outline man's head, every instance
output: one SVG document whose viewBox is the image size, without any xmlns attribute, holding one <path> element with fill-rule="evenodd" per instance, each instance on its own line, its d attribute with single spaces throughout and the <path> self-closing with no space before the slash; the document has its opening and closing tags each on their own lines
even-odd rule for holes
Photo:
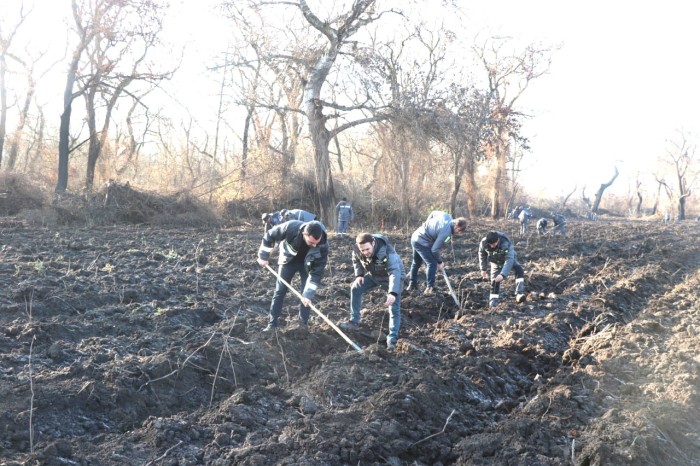
<svg viewBox="0 0 700 466">
<path fill-rule="evenodd" d="M 356 238 L 356 242 L 358 249 L 363 256 L 367 258 L 371 256 L 374 248 L 374 238 L 371 234 L 367 233 L 360 233 Z"/>
<path fill-rule="evenodd" d="M 345 197 L 343 197 L 342 200 L 343 202 L 347 202 L 347 198 Z"/>
<path fill-rule="evenodd" d="M 458 235 L 464 233 L 466 230 L 467 225 L 467 221 L 465 217 L 460 217 L 454 220 L 453 221 L 453 234 Z"/>
<path fill-rule="evenodd" d="M 499 240 L 499 236 L 497 232 L 493 231 L 490 231 L 486 236 L 485 240 L 488 245 L 491 249 L 496 248 L 498 245 Z"/>
<path fill-rule="evenodd" d="M 262 222 L 265 223 L 269 223 L 271 219 L 271 214 L 269 213 L 264 213 L 262 216 Z"/>
<path fill-rule="evenodd" d="M 316 247 L 320 242 L 322 238 L 323 232 L 323 228 L 320 222 L 314 221 L 308 223 L 305 227 L 303 231 L 303 238 L 306 244 L 310 247 Z"/>
</svg>

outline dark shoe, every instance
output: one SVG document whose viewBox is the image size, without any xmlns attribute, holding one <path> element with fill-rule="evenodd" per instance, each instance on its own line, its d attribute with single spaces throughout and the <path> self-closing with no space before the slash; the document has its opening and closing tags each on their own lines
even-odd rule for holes
<svg viewBox="0 0 700 466">
<path fill-rule="evenodd" d="M 526 294 L 518 294 L 516 297 L 516 301 L 517 303 L 521 303 L 525 302 L 526 298 Z"/>
<path fill-rule="evenodd" d="M 340 322 L 339 321 L 338 327 L 344 330 L 355 330 L 359 328 L 360 327 L 360 323 L 358 322 L 354 322 L 349 320 L 345 320 Z"/>
<path fill-rule="evenodd" d="M 423 293 L 424 296 L 431 296 L 435 294 L 434 287 L 430 286 L 427 286 Z"/>
<path fill-rule="evenodd" d="M 412 282 L 409 282 L 408 285 L 405 290 L 407 292 L 415 291 L 417 288 L 417 287 L 416 283 Z"/>
<path fill-rule="evenodd" d="M 396 348 L 396 342 L 390 341 L 387 344 L 387 350 L 390 351 L 394 351 Z"/>
<path fill-rule="evenodd" d="M 276 331 L 278 327 L 278 325 L 274 323 L 270 322 L 272 323 L 268 323 L 267 327 L 266 327 L 261 331 L 266 332 Z"/>
</svg>

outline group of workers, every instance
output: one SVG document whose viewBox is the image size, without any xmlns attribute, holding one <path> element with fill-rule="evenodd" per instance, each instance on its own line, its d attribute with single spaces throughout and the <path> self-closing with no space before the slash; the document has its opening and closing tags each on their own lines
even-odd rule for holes
<svg viewBox="0 0 700 466">
<path fill-rule="evenodd" d="M 401 321 L 400 305 L 402 292 L 415 293 L 419 287 L 419 270 L 425 264 L 425 284 L 421 293 L 426 296 L 435 295 L 436 272 L 444 269 L 444 262 L 440 250 L 456 236 L 466 232 L 467 222 L 465 217 L 453 218 L 448 212 L 432 211 L 426 220 L 411 236 L 412 260 L 408 275 L 408 285 L 403 289 L 407 278 L 402 261 L 387 236 L 362 232 L 356 236 L 351 255 L 355 279 L 351 284 L 349 314 L 348 318 L 338 323 L 339 329 L 354 330 L 361 326 L 361 312 L 363 295 L 372 288 L 380 287 L 387 292 L 385 306 L 389 307 L 390 315 L 386 343 L 389 350 L 396 349 Z M 270 255 L 275 246 L 279 245 L 277 281 L 270 307 L 268 326 L 262 331 L 269 332 L 279 328 L 283 302 L 294 274 L 299 274 L 302 287 L 299 311 L 299 325 L 308 328 L 312 299 L 321 282 L 328 259 L 329 247 L 326 227 L 314 216 L 306 220 L 298 219 L 287 220 L 282 223 L 266 225 L 257 260 L 260 266 L 269 268 Z M 499 305 L 500 285 L 512 272 L 515 276 L 516 301 L 520 303 L 525 300 L 524 285 L 524 271 L 517 258 L 513 243 L 504 233 L 490 230 L 480 242 L 478 249 L 479 266 L 482 278 L 491 280 L 489 307 Z M 353 218 L 352 211 L 340 205 L 345 199 L 336 207 L 339 217 L 344 214 L 348 219 Z M 338 235 L 346 235 L 347 222 L 340 233 L 340 226 Z"/>
<path fill-rule="evenodd" d="M 530 219 L 534 217 L 530 206 L 523 207 L 517 206 L 511 211 L 510 218 L 519 221 L 520 227 L 519 232 L 521 236 L 528 235 L 529 229 Z M 550 212 L 550 215 L 553 226 L 549 234 L 554 235 L 560 234 L 564 237 L 568 236 L 565 224 L 566 220 L 562 214 L 554 212 Z M 536 222 L 537 235 L 544 236 L 548 234 L 547 229 L 549 225 L 549 221 L 547 217 L 542 217 Z"/>
</svg>

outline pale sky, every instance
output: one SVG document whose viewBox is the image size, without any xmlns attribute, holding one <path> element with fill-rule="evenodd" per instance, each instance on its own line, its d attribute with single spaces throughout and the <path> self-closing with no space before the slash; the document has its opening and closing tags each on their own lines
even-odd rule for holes
<svg viewBox="0 0 700 466">
<path fill-rule="evenodd" d="M 497 31 L 532 42 L 538 40 L 552 44 L 562 43 L 562 49 L 555 54 L 550 74 L 537 79 L 523 96 L 522 104 L 532 110 L 533 117 L 524 128 L 531 140 L 532 154 L 525 164 L 527 169 L 523 179 L 529 191 L 536 193 L 538 188 L 549 194 L 569 193 L 575 184 L 588 186 L 586 193 L 591 194 L 612 177 L 616 159 L 621 174 L 610 191 L 626 192 L 628 177 L 634 179 L 638 170 L 648 171 L 659 154 L 665 153 L 666 141 L 675 137 L 679 129 L 698 135 L 700 131 L 698 113 L 700 106 L 700 57 L 698 53 L 700 4 L 681 0 L 659 1 L 602 1 L 572 2 L 548 0 L 493 0 L 476 2 L 463 1 L 477 18 L 481 17 Z"/>
<path fill-rule="evenodd" d="M 481 31 L 510 36 L 524 44 L 538 42 L 548 45 L 561 44 L 561 49 L 554 54 L 550 73 L 535 80 L 520 101 L 521 108 L 532 115 L 523 128 L 531 143 L 532 150 L 525 160 L 521 181 L 532 194 L 554 196 L 585 186 L 589 195 L 612 177 L 614 164 L 619 167 L 621 174 L 611 191 L 625 192 L 638 171 L 650 171 L 658 155 L 664 153 L 667 141 L 680 129 L 695 135 L 700 134 L 700 86 L 698 45 L 700 41 L 700 5 L 686 0 L 645 1 L 619 0 L 572 2 L 557 0 L 456 0 L 468 20 L 463 26 L 465 31 Z M 225 42 L 217 40 L 212 32 L 224 27 L 220 18 L 210 18 L 206 6 L 216 0 L 172 0 L 173 10 L 182 12 L 171 32 L 183 42 L 194 41 L 189 57 L 225 49 Z M 69 0 L 25 0 L 25 4 L 34 3 L 35 9 L 28 34 L 46 38 L 49 25 L 61 25 L 57 18 L 69 10 Z M 14 12 L 19 0 L 0 0 L 0 16 Z M 188 82 L 204 72 L 183 72 L 178 81 Z M 63 83 L 60 79 L 51 86 L 60 94 Z M 63 39 L 55 36 L 53 45 L 63 47 Z"/>
</svg>

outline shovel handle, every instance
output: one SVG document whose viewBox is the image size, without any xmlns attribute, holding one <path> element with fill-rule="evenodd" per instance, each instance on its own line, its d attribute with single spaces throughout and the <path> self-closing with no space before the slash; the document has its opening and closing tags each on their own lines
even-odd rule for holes
<svg viewBox="0 0 700 466">
<path fill-rule="evenodd" d="M 338 327 L 334 323 L 312 304 L 308 306 L 337 332 L 347 342 L 358 352 L 362 352 L 362 349 L 355 343 Z M 264 266 L 280 281 L 301 300 L 304 297 L 286 281 L 275 271 L 268 264 Z"/>
</svg>

